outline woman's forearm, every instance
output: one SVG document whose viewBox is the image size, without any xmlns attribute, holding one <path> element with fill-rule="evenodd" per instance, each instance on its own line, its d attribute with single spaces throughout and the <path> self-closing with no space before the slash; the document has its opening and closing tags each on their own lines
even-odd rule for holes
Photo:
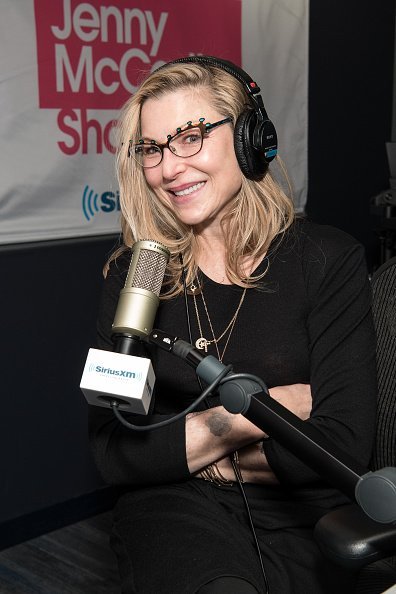
<svg viewBox="0 0 396 594">
<path fill-rule="evenodd" d="M 192 413 L 186 417 L 186 446 L 187 464 L 192 475 L 214 462 L 224 458 L 236 449 L 252 444 L 265 437 L 264 432 L 241 415 L 235 415 L 230 413 L 221 406 L 197 413 Z"/>
<path fill-rule="evenodd" d="M 268 464 L 264 453 L 257 443 L 267 436 L 264 432 L 240 414 L 235 415 L 220 406 L 202 412 L 189 414 L 186 419 L 186 452 L 188 468 L 191 474 L 195 474 L 214 462 L 221 464 L 227 476 L 233 471 L 227 456 L 237 450 L 241 452 L 246 479 L 250 482 L 267 482 L 269 478 L 276 480 Z M 309 384 L 295 384 L 271 388 L 269 392 L 271 396 L 286 408 L 303 420 L 309 418 L 312 406 L 311 390 Z M 249 450 L 248 446 L 252 446 Z"/>
<path fill-rule="evenodd" d="M 269 465 L 262 447 L 262 441 L 241 448 L 237 452 L 237 457 L 234 463 L 237 467 L 237 472 L 245 483 L 267 484 L 271 485 L 278 484 L 278 480 Z M 221 476 L 230 481 L 236 481 L 236 474 L 232 462 L 233 454 L 232 454 L 216 462 L 217 471 Z M 199 472 L 196 476 L 204 478 Z"/>
</svg>

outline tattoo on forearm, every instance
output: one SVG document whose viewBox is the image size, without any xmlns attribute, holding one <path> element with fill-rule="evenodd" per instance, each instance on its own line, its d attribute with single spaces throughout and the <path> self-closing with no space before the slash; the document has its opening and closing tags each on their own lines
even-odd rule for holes
<svg viewBox="0 0 396 594">
<path fill-rule="evenodd" d="M 231 429 L 231 423 L 230 419 L 223 414 L 219 412 L 212 414 L 206 421 L 205 424 L 209 429 L 211 433 L 217 437 L 220 437 L 228 433 Z"/>
</svg>

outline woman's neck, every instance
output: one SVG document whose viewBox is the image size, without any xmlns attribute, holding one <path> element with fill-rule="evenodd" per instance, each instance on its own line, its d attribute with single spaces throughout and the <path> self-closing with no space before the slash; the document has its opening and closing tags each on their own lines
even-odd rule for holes
<svg viewBox="0 0 396 594">
<path fill-rule="evenodd" d="M 226 248 L 224 236 L 204 234 L 197 237 L 199 249 L 197 263 L 202 272 L 214 282 L 222 284 L 234 284 L 228 276 L 226 268 Z M 252 272 L 258 263 L 252 257 L 246 257 L 242 263 L 243 269 L 243 276 L 248 277 Z"/>
<path fill-rule="evenodd" d="M 228 278 L 226 270 L 226 260 L 225 247 L 221 245 L 217 245 L 215 242 L 206 246 L 200 246 L 197 263 L 199 267 L 205 275 L 217 283 L 226 284 L 233 284 Z"/>
</svg>

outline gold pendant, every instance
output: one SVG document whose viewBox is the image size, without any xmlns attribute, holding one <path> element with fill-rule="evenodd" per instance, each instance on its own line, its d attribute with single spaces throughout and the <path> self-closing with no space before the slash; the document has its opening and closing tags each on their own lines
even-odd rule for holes
<svg viewBox="0 0 396 594">
<path fill-rule="evenodd" d="M 201 337 L 196 340 L 195 345 L 197 349 L 202 350 L 204 349 L 206 354 L 207 352 L 207 347 L 209 343 L 208 342 L 204 337 Z"/>
<path fill-rule="evenodd" d="M 197 284 L 191 283 L 187 288 L 187 294 L 195 296 L 196 295 L 201 294 L 202 290 L 201 286 Z"/>
</svg>

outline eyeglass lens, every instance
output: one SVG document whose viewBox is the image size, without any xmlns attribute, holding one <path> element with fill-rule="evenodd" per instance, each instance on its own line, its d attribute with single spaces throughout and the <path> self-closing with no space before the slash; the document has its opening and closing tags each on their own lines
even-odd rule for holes
<svg viewBox="0 0 396 594">
<path fill-rule="evenodd" d="M 194 155 L 201 150 L 203 139 L 202 132 L 200 127 L 192 127 L 178 133 L 164 145 L 160 146 L 154 143 L 141 143 L 137 144 L 132 147 L 132 156 L 145 168 L 154 167 L 160 163 L 162 159 L 163 147 L 167 146 L 172 153 L 180 157 L 189 157 Z"/>
</svg>

